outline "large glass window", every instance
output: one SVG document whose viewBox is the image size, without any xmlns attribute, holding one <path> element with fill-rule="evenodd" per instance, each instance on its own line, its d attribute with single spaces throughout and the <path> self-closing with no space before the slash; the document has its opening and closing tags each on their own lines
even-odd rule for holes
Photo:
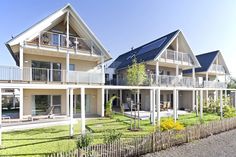
<svg viewBox="0 0 236 157">
<path fill-rule="evenodd" d="M 35 115 L 44 115 L 48 114 L 46 113 L 49 108 L 51 105 L 51 97 L 48 95 L 34 95 L 32 101 L 33 101 L 32 104 L 33 104 L 32 107 L 32 114 Z"/>
<path fill-rule="evenodd" d="M 85 112 L 87 113 L 91 113 L 92 103 L 92 101 L 93 95 L 86 94 L 85 97 Z M 74 113 L 79 114 L 81 113 L 81 95 L 76 95 L 74 98 L 74 102 L 76 103 L 74 107 Z"/>
<path fill-rule="evenodd" d="M 61 64 L 59 63 L 54 63 L 39 61 L 32 61 L 32 80 L 37 81 L 61 81 L 61 75 L 62 77 L 61 68 Z"/>
<path fill-rule="evenodd" d="M 59 95 L 35 95 L 33 96 L 32 97 L 32 115 L 49 115 L 50 113 L 57 114 L 61 114 L 61 96 Z"/>
<path fill-rule="evenodd" d="M 52 45 L 55 46 L 59 46 L 59 34 L 52 34 Z"/>
</svg>

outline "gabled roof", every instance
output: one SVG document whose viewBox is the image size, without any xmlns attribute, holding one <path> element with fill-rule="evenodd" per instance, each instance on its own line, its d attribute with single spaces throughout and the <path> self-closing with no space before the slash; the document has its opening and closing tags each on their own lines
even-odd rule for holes
<svg viewBox="0 0 236 157">
<path fill-rule="evenodd" d="M 206 53 L 201 54 L 196 56 L 196 59 L 197 57 L 199 64 L 200 62 L 201 67 L 197 68 L 195 68 L 195 72 L 207 72 L 215 60 L 217 56 L 221 54 L 219 50 L 215 50 L 217 51 L 214 51 Z M 192 73 L 192 69 L 187 69 L 189 70 L 185 70 L 184 69 L 183 74 L 190 74 Z M 227 66 L 225 64 L 226 72 L 229 73 Z"/>
<path fill-rule="evenodd" d="M 11 46 L 18 44 L 24 41 L 29 38 L 32 38 L 33 36 L 37 36 L 39 32 L 43 31 L 48 28 L 50 27 L 50 25 L 60 17 L 64 15 L 68 10 L 75 20 L 76 25 L 78 26 L 86 37 L 93 41 L 94 43 L 103 54 L 104 55 L 106 60 L 107 60 L 111 59 L 111 55 L 109 53 L 104 47 L 95 35 L 85 23 L 78 14 L 73 7 L 69 4 L 66 5 L 66 6 L 53 13 L 37 23 L 26 30 L 7 42 L 6 45 L 11 52 Z"/>
<path fill-rule="evenodd" d="M 110 68 L 114 68 L 118 70 L 121 69 L 125 68 L 132 64 L 132 61 L 135 57 L 138 63 L 153 60 L 159 56 L 160 54 L 173 39 L 177 36 L 180 31 L 178 30 L 175 31 L 159 38 L 155 40 L 141 46 L 130 51 L 119 56 L 109 67 Z"/>
</svg>

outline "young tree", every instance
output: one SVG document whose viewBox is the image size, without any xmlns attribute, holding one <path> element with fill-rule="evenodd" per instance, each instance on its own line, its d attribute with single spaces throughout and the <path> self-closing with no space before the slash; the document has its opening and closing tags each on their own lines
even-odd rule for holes
<svg viewBox="0 0 236 157">
<path fill-rule="evenodd" d="M 127 77 L 128 85 L 133 86 L 139 86 L 144 84 L 147 78 L 146 72 L 146 68 L 144 63 L 137 63 L 137 60 L 133 58 L 132 65 L 128 67 L 127 73 Z M 136 128 L 136 109 L 138 112 L 138 129 L 140 124 L 139 119 L 140 121 L 139 112 L 139 105 L 136 101 L 136 97 L 137 93 L 138 90 L 131 90 L 135 97 L 134 96 L 135 109 L 134 126 L 135 130 Z M 132 128 L 132 121 L 131 123 L 131 130 Z M 131 107 L 131 111 L 132 113 L 132 108 L 134 107 Z M 132 103 L 131 104 L 132 106 Z"/>
</svg>

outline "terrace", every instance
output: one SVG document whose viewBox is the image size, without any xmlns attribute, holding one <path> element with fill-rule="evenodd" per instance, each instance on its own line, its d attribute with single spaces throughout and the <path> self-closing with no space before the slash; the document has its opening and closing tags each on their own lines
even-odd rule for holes
<svg viewBox="0 0 236 157">
<path fill-rule="evenodd" d="M 23 67 L 23 70 L 19 67 L 13 66 L 0 66 L 0 81 L 15 82 L 27 82 L 48 83 L 72 83 L 93 84 L 102 84 L 103 82 L 103 73 L 99 70 L 94 72 L 78 71 L 73 71 L 59 70 L 53 69 L 41 68 Z"/>
</svg>

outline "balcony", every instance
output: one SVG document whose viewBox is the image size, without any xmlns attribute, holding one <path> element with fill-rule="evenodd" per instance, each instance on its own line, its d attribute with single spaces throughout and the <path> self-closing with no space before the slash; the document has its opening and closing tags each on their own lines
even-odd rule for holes
<svg viewBox="0 0 236 157">
<path fill-rule="evenodd" d="M 25 68 L 21 69 L 18 67 L 4 66 L 0 66 L 0 81 L 19 82 L 27 82 L 48 83 L 66 83 L 87 84 L 103 84 L 103 73 L 99 71 L 94 72 L 74 71 L 59 70 L 53 69 L 35 68 L 27 67 L 23 67 Z M 67 74 L 68 76 L 68 82 L 67 79 Z"/>
<path fill-rule="evenodd" d="M 67 38 L 66 34 L 62 34 L 50 32 L 44 32 L 46 31 L 42 32 L 33 40 L 26 40 L 25 43 L 26 45 L 35 46 L 41 47 L 52 48 L 59 50 L 67 50 Z M 81 52 L 79 53 L 84 53 L 91 54 L 100 55 L 97 50 L 95 50 L 93 42 L 90 40 L 89 40 L 82 38 L 71 36 L 69 36 L 69 49 L 70 51 L 74 51 L 76 53 Z"/>
<path fill-rule="evenodd" d="M 212 64 L 211 68 L 208 70 L 211 72 L 223 74 L 225 74 L 225 70 L 223 66 L 223 65 Z"/>
<path fill-rule="evenodd" d="M 157 76 L 154 74 L 155 75 L 151 75 L 149 79 L 150 83 L 150 85 L 164 86 L 169 87 L 167 86 L 173 87 L 177 86 L 178 87 L 194 87 L 194 82 L 192 78 L 193 77 L 180 77 L 168 75 L 161 75 Z M 155 78 L 158 77 L 157 79 Z"/>
<path fill-rule="evenodd" d="M 167 49 L 161 56 L 161 60 L 159 61 L 170 63 L 177 63 L 179 64 L 192 66 L 194 64 L 189 53 L 178 52 L 173 50 Z"/>
<path fill-rule="evenodd" d="M 203 83 L 203 87 L 208 88 L 227 88 L 227 84 L 224 82 L 210 81 L 204 81 Z"/>
</svg>

